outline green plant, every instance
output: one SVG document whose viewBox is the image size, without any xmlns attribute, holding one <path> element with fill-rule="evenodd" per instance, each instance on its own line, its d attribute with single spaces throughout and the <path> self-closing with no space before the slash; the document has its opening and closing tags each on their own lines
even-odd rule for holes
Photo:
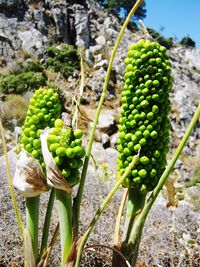
<svg viewBox="0 0 200 267">
<path fill-rule="evenodd" d="M 114 58 L 121 39 L 129 21 L 139 5 L 141 4 L 142 0 L 138 0 L 136 4 L 131 11 L 121 30 L 112 53 L 101 97 L 93 124 L 87 148 L 82 171 L 80 183 L 73 207 L 72 206 L 71 193 L 72 189 L 62 174 L 61 171 L 65 170 L 66 166 L 62 166 L 60 171 L 58 167 L 55 163 L 49 151 L 52 150 L 53 156 L 63 158 L 69 158 L 75 155 L 74 146 L 67 154 L 67 148 L 74 140 L 69 141 L 69 132 L 73 132 L 72 137 L 80 139 L 82 133 L 76 129 L 80 100 L 83 90 L 84 80 L 83 69 L 81 75 L 80 97 L 76 103 L 72 130 L 63 129 L 61 120 L 57 120 L 53 129 L 44 131 L 41 135 L 41 139 L 42 149 L 46 166 L 46 174 L 48 183 L 52 185 L 54 180 L 54 184 L 58 185 L 56 192 L 56 196 L 58 203 L 58 208 L 61 238 L 62 256 L 62 266 L 72 266 L 79 267 L 82 253 L 85 244 L 89 236 L 101 214 L 118 188 L 124 181 L 127 186 L 127 178 L 137 163 L 141 153 L 143 152 L 142 148 L 137 150 L 137 154 L 134 154 L 131 161 L 121 175 L 113 188 L 97 211 L 88 228 L 81 238 L 79 235 L 79 221 L 80 209 L 88 165 L 92 147 L 96 127 L 101 109 L 105 98 Z M 185 134 L 172 159 L 157 183 L 152 184 L 154 188 L 145 204 L 146 189 L 151 190 L 149 186 L 149 181 L 145 181 L 146 188 L 142 192 L 142 187 L 138 187 L 133 184 L 133 187 L 129 187 L 129 197 L 127 211 L 127 218 L 125 228 L 126 237 L 122 245 L 122 252 L 132 264 L 134 266 L 137 255 L 142 229 L 146 218 L 154 202 L 171 171 L 200 115 L 200 105 L 199 105 L 189 126 Z M 127 79 L 131 78 L 131 82 L 137 81 L 140 86 L 142 82 L 137 71 L 143 59 L 147 64 L 146 69 L 153 63 L 153 69 L 155 73 L 152 72 L 151 83 L 147 82 L 148 86 L 143 94 L 150 97 L 143 103 L 144 99 L 141 99 L 140 106 L 136 107 L 139 110 L 144 108 L 146 111 L 154 113 L 148 110 L 147 102 L 151 102 L 153 109 L 156 115 L 158 125 L 160 122 L 158 109 L 153 107 L 154 101 L 163 100 L 165 112 L 168 108 L 168 104 L 162 97 L 161 91 L 152 101 L 153 92 L 149 96 L 149 89 L 160 85 L 159 83 L 168 91 L 170 84 L 170 70 L 167 58 L 165 54 L 165 50 L 155 43 L 153 53 L 158 54 L 161 60 L 156 60 L 151 53 L 151 62 L 146 55 L 143 56 L 145 49 L 140 52 L 136 51 L 130 56 L 142 57 L 132 60 L 136 66 L 134 64 L 134 76 L 132 73 Z M 40 256 L 40 265 L 46 266 L 48 257 L 52 247 L 53 240 L 50 246 L 47 250 L 47 245 L 42 246 Z M 48 206 L 51 210 L 47 210 L 46 222 L 43 231 L 46 241 L 48 236 L 45 236 L 48 231 L 50 220 L 49 212 L 51 213 L 53 199 L 52 194 Z M 158 71 L 161 67 L 166 72 L 167 76 L 162 76 L 162 78 L 158 75 Z M 154 133 L 151 137 L 154 140 L 159 134 Z M 164 126 L 164 131 L 168 131 L 167 122 Z M 152 120 L 154 115 L 150 114 L 148 120 Z M 36 213 L 31 213 L 37 218 L 37 208 L 35 208 Z M 162 114 L 165 122 L 167 121 L 165 114 Z M 149 161 L 145 157 L 141 163 Z M 18 216 L 18 222 L 21 227 L 20 216 Z M 163 150 L 161 155 L 165 157 L 165 151 Z M 63 144 L 60 143 L 61 140 L 64 135 Z M 59 146 L 55 150 L 55 143 Z M 151 43 L 147 42 L 147 48 Z M 131 184 L 128 178 L 128 186 Z M 16 214 L 18 215 L 17 210 L 15 205 Z M 47 142 L 50 145 L 48 150 Z M 136 79 L 133 78 L 136 73 Z M 11 190 L 12 185 L 9 183 Z M 160 108 L 159 104 L 157 104 L 158 108 Z M 3 137 L 2 127 L 1 132 Z M 155 131 L 160 131 L 160 128 Z M 63 187 L 60 186 L 63 182 Z M 60 130 L 58 135 L 58 128 Z M 57 234 L 57 227 L 55 232 Z"/>
<path fill-rule="evenodd" d="M 74 131 L 70 128 L 63 127 L 63 122 L 60 118 L 55 121 L 55 127 L 50 129 L 47 141 L 49 150 L 52 154 L 54 160 L 61 171 L 63 176 L 65 177 L 71 188 L 78 183 L 79 183 L 80 179 L 79 169 L 82 167 L 83 163 L 81 159 L 85 154 L 82 144 L 81 138 L 83 134 L 82 130 L 77 129 Z"/>
<path fill-rule="evenodd" d="M 26 118 L 24 124 L 22 128 L 22 133 L 20 143 L 20 148 L 24 149 L 34 157 L 41 165 L 45 170 L 45 165 L 43 159 L 41 148 L 40 134 L 45 127 L 49 126 L 53 126 L 55 121 L 60 115 L 61 108 L 58 94 L 52 89 L 48 89 L 41 88 L 38 90 L 36 90 L 31 100 L 30 100 Z M 33 249 L 35 261 L 37 261 L 38 255 L 38 231 L 39 209 L 39 197 L 37 192 L 36 197 L 33 191 L 31 197 L 27 194 L 26 203 L 26 226 L 31 238 Z"/>
<path fill-rule="evenodd" d="M 159 33 L 153 29 L 151 28 L 147 28 L 147 29 L 149 33 L 153 38 L 156 41 L 161 45 L 167 47 L 165 48 L 170 49 L 173 45 L 173 38 L 169 37 L 171 38 L 166 38 Z"/>
<path fill-rule="evenodd" d="M 126 65 L 126 69 L 124 77 L 125 81 L 124 89 L 121 95 L 121 103 L 122 101 L 120 124 L 119 129 L 120 133 L 118 143 L 119 156 L 118 161 L 119 176 L 122 175 L 134 155 L 141 149 L 140 157 L 136 167 L 129 176 L 124 183 L 124 187 L 131 187 L 138 188 L 143 191 L 151 191 L 156 185 L 166 165 L 166 157 L 169 147 L 169 120 L 167 118 L 170 106 L 169 99 L 169 92 L 171 88 L 171 65 L 166 54 L 166 48 L 154 42 L 141 40 L 136 44 L 130 46 L 127 56 L 125 60 Z"/>
<path fill-rule="evenodd" d="M 35 59 L 31 60 L 27 60 L 22 66 L 23 71 L 26 72 L 43 72 L 43 67 L 40 63 L 39 60 Z"/>
<path fill-rule="evenodd" d="M 10 74 L 3 76 L 0 77 L 0 91 L 1 93 L 10 94 L 21 94 L 28 90 L 38 89 L 40 87 L 45 85 L 46 83 L 46 79 L 44 75 L 40 72 L 36 72 L 31 71 L 27 72 L 22 72 L 19 74 L 14 75 Z"/>
<path fill-rule="evenodd" d="M 62 73 L 64 77 L 67 77 L 73 74 L 75 70 L 75 69 L 79 69 L 79 57 L 77 53 L 77 51 L 75 47 L 71 45 L 62 44 L 59 46 L 52 46 L 48 48 L 47 49 L 47 54 L 46 67 L 49 68 L 53 69 L 54 71 Z"/>
<path fill-rule="evenodd" d="M 185 37 L 184 36 L 180 42 L 180 44 L 187 48 L 191 47 L 194 48 L 196 44 L 195 45 L 195 41 L 194 41 L 188 36 Z"/>
</svg>

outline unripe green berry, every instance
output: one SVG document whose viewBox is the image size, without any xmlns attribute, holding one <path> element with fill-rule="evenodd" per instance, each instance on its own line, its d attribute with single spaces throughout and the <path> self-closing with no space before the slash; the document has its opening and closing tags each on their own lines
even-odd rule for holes
<svg viewBox="0 0 200 267">
<path fill-rule="evenodd" d="M 171 67 L 166 53 L 166 49 L 155 42 L 141 40 L 136 44 L 131 46 L 128 53 L 128 57 L 124 60 L 127 65 L 124 77 L 125 83 L 124 90 L 122 93 L 122 101 L 121 118 L 119 121 L 119 128 L 120 132 L 118 144 L 119 158 L 118 164 L 119 175 L 122 175 L 134 156 L 140 151 L 141 154 L 135 167 L 125 180 L 124 187 L 134 187 L 138 188 L 142 191 L 152 190 L 156 185 L 164 169 L 166 162 L 165 158 L 168 151 L 169 143 L 169 125 L 167 117 L 170 105 L 169 98 L 169 91 L 172 85 L 171 78 Z"/>
</svg>

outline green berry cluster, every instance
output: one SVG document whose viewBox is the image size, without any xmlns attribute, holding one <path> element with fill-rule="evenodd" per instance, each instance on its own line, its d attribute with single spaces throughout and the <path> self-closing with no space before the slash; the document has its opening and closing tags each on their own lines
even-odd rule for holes
<svg viewBox="0 0 200 267">
<path fill-rule="evenodd" d="M 37 159 L 43 168 L 44 170 L 45 166 L 43 160 L 41 148 L 40 135 L 44 128 L 48 127 L 53 127 L 56 119 L 60 117 L 61 106 L 58 93 L 55 93 L 53 89 L 39 88 L 41 89 L 36 90 L 34 94 L 29 103 L 29 106 L 24 124 L 22 128 L 22 133 L 20 143 L 20 149 L 24 149 L 32 155 L 36 159 Z"/>
<path fill-rule="evenodd" d="M 85 151 L 82 146 L 82 141 L 81 139 L 83 134 L 82 130 L 78 129 L 74 131 L 70 128 L 63 127 L 63 122 L 60 118 L 55 121 L 55 127 L 50 129 L 50 131 L 47 140 L 49 151 L 51 152 L 55 162 L 71 187 L 77 184 L 80 180 L 80 176 L 79 169 L 83 166 L 83 162 L 81 158 L 85 156 Z"/>
<path fill-rule="evenodd" d="M 118 149 L 119 153 L 118 162 L 118 172 L 120 177 L 124 173 L 126 168 L 130 163 L 134 155 L 140 150 L 140 157 L 135 167 L 124 182 L 124 187 L 136 187 L 143 191 L 150 191 L 155 187 L 166 166 L 166 157 L 169 147 L 169 132 L 170 124 L 167 116 L 170 108 L 169 93 L 172 85 L 171 70 L 171 66 L 166 52 L 166 48 L 155 42 L 150 41 L 140 40 L 137 44 L 130 46 L 127 57 L 125 60 L 126 68 L 124 77 L 125 83 L 121 96 L 121 117 L 119 121 L 119 132 Z"/>
</svg>

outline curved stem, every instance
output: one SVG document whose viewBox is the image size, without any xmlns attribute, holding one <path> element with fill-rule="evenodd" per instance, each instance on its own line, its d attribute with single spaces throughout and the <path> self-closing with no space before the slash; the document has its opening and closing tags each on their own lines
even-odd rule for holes
<svg viewBox="0 0 200 267">
<path fill-rule="evenodd" d="M 30 235 L 32 243 L 33 250 L 35 261 L 36 262 L 37 262 L 38 256 L 38 231 L 39 213 L 39 204 L 40 198 L 41 197 L 38 196 L 34 197 L 26 198 L 26 226 Z M 25 249 L 26 251 L 26 248 Z"/>
<path fill-rule="evenodd" d="M 169 164 L 162 175 L 156 187 L 155 187 L 143 208 L 142 211 L 137 217 L 134 223 L 131 233 L 130 233 L 128 241 L 126 240 L 125 246 L 129 248 L 129 251 L 134 251 L 135 246 L 137 246 L 138 241 L 140 238 L 144 223 L 149 212 L 158 195 L 162 188 L 166 180 L 170 174 L 185 145 L 197 121 L 200 116 L 200 104 L 199 104 L 193 117 L 176 151 Z M 130 258 L 128 258 L 130 262 L 134 262 L 134 258 L 128 257 Z M 133 254 L 129 254 L 130 256 Z"/>
<path fill-rule="evenodd" d="M 62 261 L 61 266 L 63 267 L 65 264 L 71 248 L 72 242 L 72 200 L 71 193 L 67 193 L 61 190 L 56 189 L 56 199 L 58 212 L 59 218 L 60 231 L 61 245 L 61 253 Z"/>
<path fill-rule="evenodd" d="M 130 20 L 134 14 L 137 9 L 143 1 L 144 0 L 137 0 L 136 4 L 134 6 L 131 10 L 121 29 L 115 44 L 109 63 L 105 80 L 101 96 L 94 121 L 93 124 L 90 135 L 85 158 L 82 171 L 81 179 L 77 195 L 75 199 L 74 206 L 74 232 L 75 236 L 78 236 L 78 229 L 80 213 L 80 209 L 82 198 L 84 187 L 86 176 L 89 160 L 91 153 L 92 146 L 94 138 L 96 128 L 103 103 L 105 99 L 109 81 L 112 68 L 112 66 L 115 56 L 116 53 L 124 32 Z"/>
<path fill-rule="evenodd" d="M 109 202 L 115 193 L 118 189 L 121 184 L 122 184 L 124 180 L 133 168 L 138 159 L 139 155 L 136 155 L 131 162 L 122 176 L 116 183 L 115 185 L 106 198 L 97 211 L 90 224 L 87 230 L 82 237 L 78 246 L 77 256 L 75 264 L 75 267 L 79 267 L 82 253 L 84 246 L 91 232 L 94 227 L 100 216 L 104 210 L 106 206 Z"/>
<path fill-rule="evenodd" d="M 48 241 L 49 231 L 51 219 L 52 212 L 55 196 L 55 189 L 53 188 L 52 187 L 51 191 L 47 207 L 45 219 L 43 228 L 42 239 L 40 253 L 40 259 L 46 251 L 47 249 L 47 245 Z"/>
</svg>

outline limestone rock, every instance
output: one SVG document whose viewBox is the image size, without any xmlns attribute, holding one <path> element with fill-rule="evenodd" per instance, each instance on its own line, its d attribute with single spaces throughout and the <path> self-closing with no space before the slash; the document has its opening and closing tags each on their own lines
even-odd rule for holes
<svg viewBox="0 0 200 267">
<path fill-rule="evenodd" d="M 105 149 L 109 147 L 110 145 L 110 140 L 108 134 L 104 133 L 103 133 L 101 137 L 101 141 L 103 146 Z"/>
<path fill-rule="evenodd" d="M 99 117 L 99 119 L 98 128 L 102 131 L 108 134 L 109 135 L 111 135 L 117 131 L 116 121 L 114 116 L 114 112 L 110 110 L 103 110 Z"/>
</svg>

